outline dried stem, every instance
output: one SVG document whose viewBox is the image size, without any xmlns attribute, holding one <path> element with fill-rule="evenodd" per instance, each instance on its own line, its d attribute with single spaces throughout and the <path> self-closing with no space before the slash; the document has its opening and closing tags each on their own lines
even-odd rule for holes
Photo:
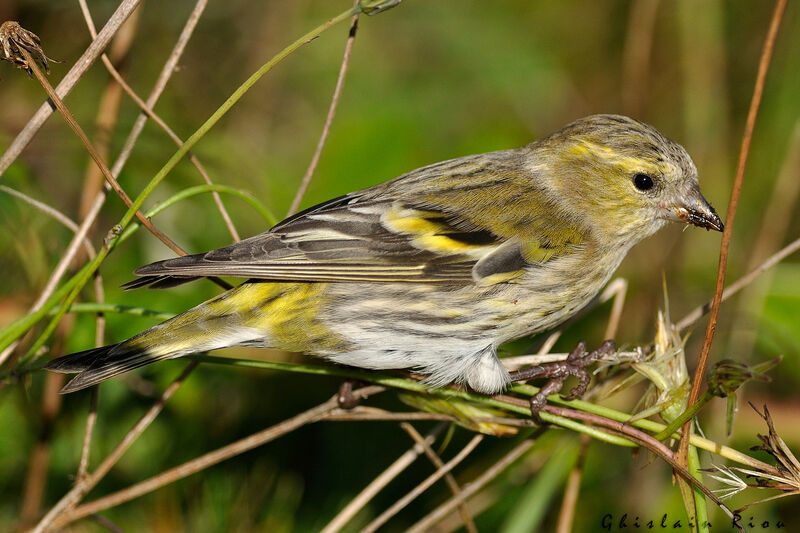
<svg viewBox="0 0 800 533">
<path fill-rule="evenodd" d="M 468 500 L 529 450 L 535 443 L 537 438 L 547 430 L 546 428 L 538 428 L 531 438 L 526 439 L 519 443 L 501 459 L 487 469 L 474 480 L 463 487 L 460 496 L 451 498 L 439 506 L 407 530 L 407 533 L 422 533 L 432 530 L 432 526 L 445 517 L 461 503 Z"/>
<path fill-rule="evenodd" d="M 116 68 L 110 58 L 103 54 L 101 60 L 109 73 L 114 79 L 118 85 L 136 104 L 150 118 L 179 146 L 183 143 L 179 136 L 162 120 L 148 104 L 139 97 L 134 90 L 130 87 Z M 212 191 L 212 197 L 229 232 L 234 241 L 239 241 L 240 237 L 227 210 L 224 205 L 218 192 Z M 79 0 L 79 4 L 91 36 L 96 37 L 96 31 L 92 18 L 85 0 Z M 210 177 L 195 155 L 190 152 L 189 160 L 198 171 L 206 184 L 213 185 Z M 198 0 L 190 21 L 196 22 L 207 5 L 207 0 Z"/>
<path fill-rule="evenodd" d="M 304 425 L 320 420 L 329 412 L 337 407 L 336 396 L 324 403 L 268 428 L 201 456 L 120 491 L 84 504 L 65 514 L 54 523 L 54 527 L 60 528 L 71 522 L 125 502 L 200 471 L 211 466 L 269 442 Z M 360 396 L 367 396 L 380 388 L 370 387 L 355 392 Z"/>
<path fill-rule="evenodd" d="M 88 213 L 81 224 L 79 230 L 73 238 L 47 282 L 45 287 L 28 313 L 30 315 L 40 310 L 55 292 L 57 287 L 76 255 L 80 244 L 86 237 L 90 229 L 94 224 L 104 203 L 109 189 L 107 184 L 102 191 L 97 195 Z M 191 37 L 203 11 L 205 0 L 198 0 L 165 63 L 146 101 L 148 108 L 154 107 L 175 70 L 188 42 Z M 133 149 L 142 131 L 147 120 L 147 116 L 143 113 L 138 116 L 125 141 L 123 147 L 112 168 L 113 176 L 119 176 Z M 14 342 L 0 353 L 0 365 L 4 363 L 18 344 Z"/>
<path fill-rule="evenodd" d="M 88 469 L 93 431 L 96 424 L 97 416 L 97 411 L 99 391 L 99 387 L 97 386 L 91 388 L 91 394 L 89 410 L 87 417 L 85 430 L 79 465 L 76 478 L 79 481 L 86 477 Z"/>
<path fill-rule="evenodd" d="M 75 486 L 65 495 L 50 510 L 40 521 L 31 533 L 42 533 L 50 529 L 54 521 L 77 504 L 108 472 L 119 460 L 128 449 L 149 426 L 161 411 L 168 400 L 176 391 L 198 364 L 196 361 L 192 361 L 164 392 L 160 397 L 125 436 L 122 440 L 98 467 L 95 471 L 76 481 Z"/>
<path fill-rule="evenodd" d="M 447 463 L 439 466 L 437 470 L 422 482 L 398 500 L 361 530 L 361 533 L 373 533 L 420 495 L 443 476 L 448 475 L 450 471 L 463 461 L 484 439 L 484 435 L 475 435 L 459 453 Z M 464 515 L 465 511 L 465 499 L 462 489 L 454 493 L 454 498 L 457 502 L 459 509 L 464 509 L 461 513 L 465 528 L 469 531 L 475 531 L 475 526 L 471 519 L 467 520 Z"/>
<path fill-rule="evenodd" d="M 591 440 L 587 435 L 582 435 L 580 449 L 577 461 L 570 472 L 567 481 L 563 499 L 558 518 L 556 533 L 568 533 L 572 532 L 575 513 L 577 506 L 578 497 L 582 480 L 582 475 L 586 457 Z"/>
<path fill-rule="evenodd" d="M 21 52 L 30 65 L 30 69 L 46 91 L 54 105 L 62 115 L 69 126 L 79 138 L 111 187 L 129 209 L 133 204 L 133 202 L 117 181 L 83 130 L 66 107 L 36 63 L 30 53 L 22 47 Z M 185 251 L 159 230 L 157 230 L 138 208 L 135 213 L 136 218 L 155 236 L 178 255 L 186 255 Z"/>
<path fill-rule="evenodd" d="M 433 449 L 425 443 L 423 437 L 414 429 L 416 428 L 405 422 L 400 424 L 401 428 L 409 434 L 415 441 L 423 446 L 425 454 L 437 469 L 443 469 L 445 465 L 439 456 L 435 453 Z M 459 511 L 463 523 L 468 533 L 477 533 L 477 529 L 464 502 L 459 505 Z M 448 470 L 444 475 L 444 479 L 454 496 L 458 497 L 461 493 L 461 489 L 455 479 Z M 468 448 L 473 441 L 477 440 L 475 446 L 483 439 L 483 435 L 476 435 L 467 446 Z M 465 459 L 472 450 L 466 450 L 466 446 L 460 453 Z"/>
<path fill-rule="evenodd" d="M 765 82 L 775 42 L 786 4 L 786 0 L 777 0 L 759 63 L 758 71 L 744 131 L 736 174 L 726 217 L 726 225 L 722 237 L 716 287 L 700 357 L 696 368 L 688 401 L 688 405 L 695 403 L 699 397 L 705 373 L 723 294 L 728 256 L 734 222 L 740 196 L 753 133 Z M 679 450 L 680 463 L 686 466 L 691 421 L 684 424 Z"/>
<path fill-rule="evenodd" d="M 343 87 L 358 26 L 358 20 L 359 14 L 353 15 L 343 57 L 335 87 L 322 132 L 311 160 L 289 209 L 287 216 L 294 214 L 297 210 L 307 189 L 320 158 L 322 150 L 324 146 L 328 136 L 331 124 L 335 114 Z M 356 0 L 355 5 L 357 6 L 359 2 Z"/>
<path fill-rule="evenodd" d="M 119 28 L 141 2 L 141 0 L 122 0 L 117 8 L 101 31 L 57 86 L 55 90 L 59 98 L 64 98 L 103 51 Z M 29 121 L 23 129 L 12 142 L 0 158 L 0 175 L 1 177 L 19 155 L 53 111 L 53 109 L 49 103 L 45 102 Z"/>
<path fill-rule="evenodd" d="M 370 483 L 357 495 L 322 529 L 320 533 L 334 533 L 338 531 L 354 517 L 375 495 L 416 460 L 424 451 L 422 445 L 416 443 Z M 424 439 L 429 446 L 447 426 L 444 422 L 436 426 Z"/>
<path fill-rule="evenodd" d="M 779 263 L 787 257 L 800 250 L 800 239 L 796 239 L 780 250 L 772 255 L 757 267 L 728 286 L 723 292 L 721 301 L 725 301 L 749 285 L 761 274 Z M 710 302 L 694 309 L 676 324 L 677 330 L 684 330 L 695 322 L 710 310 L 711 304 Z"/>
</svg>

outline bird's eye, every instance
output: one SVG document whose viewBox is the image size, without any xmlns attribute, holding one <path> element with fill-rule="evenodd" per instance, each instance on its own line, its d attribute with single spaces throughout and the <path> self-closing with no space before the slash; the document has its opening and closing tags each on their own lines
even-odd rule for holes
<svg viewBox="0 0 800 533">
<path fill-rule="evenodd" d="M 633 179 L 633 183 L 636 188 L 640 191 L 647 191 L 653 188 L 654 184 L 653 179 L 649 176 L 645 174 L 641 173 L 637 173 Z"/>
</svg>

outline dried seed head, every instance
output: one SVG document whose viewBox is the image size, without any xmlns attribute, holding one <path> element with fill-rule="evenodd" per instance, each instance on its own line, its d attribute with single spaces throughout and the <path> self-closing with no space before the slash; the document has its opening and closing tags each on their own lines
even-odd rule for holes
<svg viewBox="0 0 800 533">
<path fill-rule="evenodd" d="M 27 51 L 34 59 L 38 59 L 44 68 L 49 74 L 49 66 L 48 61 L 55 63 L 60 62 L 46 56 L 41 47 L 41 43 L 39 37 L 35 34 L 21 27 L 17 21 L 6 21 L 0 27 L 0 45 L 2 52 L 0 56 L 0 60 L 4 60 L 14 63 L 17 67 L 25 70 L 31 73 L 31 68 L 23 50 Z"/>
</svg>

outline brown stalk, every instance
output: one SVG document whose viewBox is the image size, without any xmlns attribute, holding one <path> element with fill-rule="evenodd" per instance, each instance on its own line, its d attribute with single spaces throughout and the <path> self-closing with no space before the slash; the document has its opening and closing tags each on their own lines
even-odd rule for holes
<svg viewBox="0 0 800 533">
<path fill-rule="evenodd" d="M 32 533 L 42 533 L 50 529 L 56 519 L 60 519 L 61 515 L 73 508 L 110 470 L 160 413 L 166 403 L 199 363 L 192 361 L 163 393 L 160 397 L 129 431 L 125 435 L 122 440 L 98 467 L 95 471 L 78 480 L 71 490 L 60 499 L 40 521 L 32 531 Z"/>
<path fill-rule="evenodd" d="M 455 464 L 446 471 L 443 461 L 425 441 L 415 428 L 406 422 L 399 424 L 412 438 L 416 442 L 423 446 L 424 453 L 437 469 L 436 475 L 441 471 L 448 486 L 455 497 L 459 496 L 461 492 L 460 487 L 450 472 Z M 477 533 L 477 529 L 464 502 L 459 505 L 459 512 L 465 528 L 468 533 Z M 475 446 L 483 440 L 483 435 L 476 435 L 459 454 L 466 458 Z M 474 440 L 475 442 L 471 449 L 468 449 Z M 417 496 L 409 493 L 412 498 Z"/>
<path fill-rule="evenodd" d="M 727 218 L 721 244 L 716 287 L 706 331 L 697 367 L 694 374 L 688 402 L 689 407 L 698 400 L 704 379 L 710 351 L 717 323 L 720 305 L 723 294 L 729 249 L 735 217 L 742 188 L 745 170 L 756 120 L 763 92 L 765 81 L 778 31 L 786 5 L 786 0 L 777 0 L 759 63 L 758 71 L 744 131 L 736 173 L 727 213 Z M 687 465 L 687 459 L 691 421 L 687 421 L 683 428 L 678 454 L 681 465 Z"/>
<path fill-rule="evenodd" d="M 109 73 L 114 79 L 117 84 L 113 85 L 124 91 L 148 117 L 149 117 L 179 146 L 183 144 L 183 140 L 163 121 L 147 103 L 140 98 L 124 79 L 112 61 L 106 54 L 102 54 L 101 60 Z M 218 191 L 212 191 L 211 195 L 226 226 L 234 241 L 241 240 L 229 214 L 222 201 Z M 190 161 L 200 174 L 206 184 L 212 185 L 213 183 L 205 169 L 194 154 L 189 152 L 188 156 Z M 96 30 L 85 0 L 78 0 L 91 36 L 96 37 Z M 208 0 L 200 0 L 195 8 L 204 9 Z"/>
<path fill-rule="evenodd" d="M 405 452 L 363 489 L 322 529 L 320 533 L 334 533 L 340 531 L 374 496 L 414 462 L 418 457 L 424 453 L 421 445 L 415 443 L 410 449 Z M 447 428 L 447 423 L 440 423 L 430 432 L 426 435 L 425 440 L 429 445 Z"/>
<path fill-rule="evenodd" d="M 728 286 L 723 292 L 721 301 L 725 301 L 752 283 L 757 277 L 800 249 L 800 238 L 793 241 L 772 255 L 757 267 Z M 710 302 L 694 309 L 676 324 L 677 330 L 684 330 L 709 311 L 711 304 Z"/>
<path fill-rule="evenodd" d="M 591 438 L 587 435 L 583 434 L 581 437 L 581 443 L 578 458 L 576 463 L 571 470 L 567 480 L 561 507 L 559 513 L 557 522 L 556 533 L 568 533 L 572 531 L 574 520 L 582 478 L 583 469 Z"/>
<path fill-rule="evenodd" d="M 93 144 L 103 161 L 107 161 L 111 156 L 110 150 L 112 135 L 117 123 L 122 97 L 121 87 L 117 84 L 109 81 L 103 91 L 99 99 L 97 114 L 95 120 L 95 131 Z M 109 54 L 116 64 L 124 64 L 133 43 L 136 32 L 141 11 L 137 10 L 132 15 L 121 27 L 115 36 L 110 46 Z M 104 182 L 102 172 L 91 160 L 86 168 L 78 213 L 80 218 L 84 218 L 88 212 L 95 196 L 101 191 Z M 107 58 L 106 53 L 100 57 Z M 95 32 L 91 38 L 97 37 Z"/>
<path fill-rule="evenodd" d="M 97 218 L 106 198 L 109 188 L 107 184 L 104 188 L 95 198 L 89 212 L 81 223 L 78 231 L 70 242 L 41 293 L 31 308 L 29 312 L 38 311 L 56 289 L 58 284 L 74 259 L 78 251 L 80 244 L 86 237 Z M 149 108 L 154 107 L 175 70 L 179 60 L 185 49 L 204 10 L 206 0 L 198 0 L 188 18 L 150 93 L 146 102 Z M 135 121 L 112 168 L 113 176 L 119 176 L 133 149 L 142 131 L 147 120 L 147 116 L 143 112 Z M 5 362 L 17 346 L 17 341 L 0 353 L 0 365 Z"/>
<path fill-rule="evenodd" d="M 621 86 L 623 107 L 628 115 L 635 116 L 640 114 L 644 98 L 647 94 L 647 84 L 656 16 L 660 0 L 641 0 L 630 4 L 623 55 L 623 73 Z"/>
<path fill-rule="evenodd" d="M 529 450 L 540 436 L 548 429 L 541 426 L 531 437 L 519 443 L 501 459 L 485 470 L 474 480 L 463 487 L 459 497 L 453 497 L 439 506 L 408 529 L 406 533 L 424 533 L 432 530 L 432 526 L 442 520 L 462 502 L 466 501 L 477 493 L 490 482 Z"/>
<path fill-rule="evenodd" d="M 20 50 L 34 75 L 44 88 L 53 103 L 62 115 L 69 126 L 79 138 L 111 187 L 122 200 L 128 208 L 134 203 L 121 187 L 80 126 L 66 107 L 37 65 L 29 52 L 22 47 Z M 185 251 L 159 230 L 155 228 L 149 220 L 141 211 L 137 210 L 136 215 L 137 219 L 155 236 L 178 255 L 186 255 Z"/>
<path fill-rule="evenodd" d="M 392 505 L 363 528 L 359 533 L 373 533 L 441 478 L 451 476 L 450 472 L 459 464 L 464 461 L 485 437 L 479 434 L 473 437 L 456 456 L 445 464 L 439 463 L 437 470 Z M 460 512 L 462 521 L 467 531 L 477 531 L 473 522 L 466 509 L 466 503 L 461 489 L 452 492 L 457 503 Z"/>
<path fill-rule="evenodd" d="M 322 150 L 327 139 L 332 121 L 336 111 L 342 90 L 358 26 L 358 13 L 352 17 L 351 24 L 339 73 L 322 132 L 309 165 L 289 209 L 287 216 L 294 214 L 297 210 L 307 189 L 320 158 Z M 359 1 L 355 0 L 355 5 L 358 5 Z"/>
<path fill-rule="evenodd" d="M 141 2 L 141 0 L 122 0 L 94 41 L 87 48 L 82 55 L 74 64 L 55 89 L 60 99 L 64 98 L 103 51 L 119 28 Z M 0 158 L 0 177 L 17 158 L 53 111 L 53 109 L 49 103 L 45 102 L 34 115 L 12 142 Z"/>
</svg>

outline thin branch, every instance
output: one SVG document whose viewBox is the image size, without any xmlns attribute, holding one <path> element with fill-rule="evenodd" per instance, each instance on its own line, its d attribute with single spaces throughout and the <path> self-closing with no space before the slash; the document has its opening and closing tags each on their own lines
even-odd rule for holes
<svg viewBox="0 0 800 533">
<path fill-rule="evenodd" d="M 111 187 L 127 207 L 131 208 L 133 202 L 117 181 L 83 130 L 57 94 L 28 51 L 24 48 L 20 48 L 20 52 L 29 64 L 29 68 L 45 90 L 49 96 L 51 101 L 59 111 L 69 126 L 79 138 Z M 178 255 L 186 255 L 186 252 L 167 236 L 153 226 L 138 208 L 135 213 L 136 218 L 155 236 Z"/>
<path fill-rule="evenodd" d="M 109 73 L 126 94 L 130 97 L 143 112 L 149 117 L 179 146 L 183 143 L 177 134 L 149 107 L 127 83 L 107 55 L 103 53 L 101 60 Z M 224 205 L 218 192 L 212 190 L 212 197 L 229 232 L 234 241 L 239 241 L 240 237 L 227 210 Z M 91 36 L 95 38 L 96 32 L 92 18 L 85 0 L 79 0 L 80 7 Z M 210 177 L 195 155 L 190 153 L 189 160 L 198 171 L 206 184 L 213 185 Z M 207 6 L 207 0 L 199 0 L 196 5 L 195 10 L 199 10 L 198 17 Z"/>
<path fill-rule="evenodd" d="M 93 431 L 96 424 L 99 389 L 98 385 L 91 388 L 89 412 L 87 416 L 85 431 L 84 436 L 79 465 L 76 478 L 79 481 L 86 477 L 88 469 Z"/>
<path fill-rule="evenodd" d="M 415 461 L 418 457 L 424 453 L 423 447 L 416 443 L 380 474 L 357 495 L 322 529 L 320 533 L 334 533 L 340 531 L 377 493 Z M 425 441 L 429 446 L 448 425 L 442 422 L 426 435 Z"/>
<path fill-rule="evenodd" d="M 59 98 L 64 98 L 103 51 L 119 28 L 141 2 L 141 0 L 122 0 L 101 31 L 57 86 L 55 90 Z M 29 121 L 23 129 L 12 142 L 0 158 L 0 175 L 1 177 L 32 139 L 53 111 L 53 107 L 46 101 Z"/>
<path fill-rule="evenodd" d="M 500 460 L 487 469 L 473 481 L 463 487 L 461 495 L 450 499 L 439 506 L 407 530 L 407 533 L 422 533 L 432 530 L 432 526 L 452 512 L 460 503 L 468 500 L 529 450 L 535 443 L 539 436 L 546 432 L 547 428 L 539 428 L 531 437 L 519 443 Z"/>
<path fill-rule="evenodd" d="M 577 506 L 578 497 L 582 480 L 583 469 L 586 457 L 591 440 L 587 435 L 582 435 L 580 449 L 577 461 L 571 470 L 569 474 L 564 492 L 564 496 L 557 521 L 556 533 L 568 533 L 572 532 L 575 513 Z"/>
<path fill-rule="evenodd" d="M 793 241 L 783 248 L 769 257 L 757 267 L 737 280 L 726 288 L 723 292 L 721 301 L 725 301 L 746 287 L 751 283 L 761 274 L 781 262 L 782 260 L 800 250 L 800 238 Z M 678 322 L 675 327 L 679 330 L 684 330 L 695 322 L 710 310 L 711 304 L 710 302 L 694 309 Z"/>
<path fill-rule="evenodd" d="M 319 161 L 321 153 L 327 139 L 332 121 L 335 114 L 343 87 L 358 26 L 358 19 L 359 15 L 355 14 L 352 18 L 348 37 L 336 84 L 321 135 L 316 146 L 316 148 L 309 165 L 289 209 L 287 216 L 294 214 L 297 211 Z M 355 5 L 357 6 L 359 2 L 356 0 Z"/>
<path fill-rule="evenodd" d="M 63 213 L 45 203 L 35 199 L 21 192 L 4 185 L 0 185 L 0 190 L 25 202 L 46 214 L 66 227 L 74 233 L 78 233 L 79 229 L 77 224 Z M 86 237 L 82 241 L 87 253 L 90 257 L 94 257 L 96 252 L 90 241 Z M 2 364 L 3 359 L 0 359 L 0 364 Z"/>
<path fill-rule="evenodd" d="M 410 491 L 398 500 L 361 530 L 361 533 L 373 533 L 441 478 L 446 475 L 466 458 L 480 443 L 485 437 L 479 434 L 474 436 L 460 452 L 452 459 L 445 464 L 441 465 L 438 469 Z M 462 489 L 453 495 L 455 500 L 459 508 L 463 508 L 466 500 Z M 471 520 L 465 523 L 466 530 L 475 530 L 475 527 Z"/>
<path fill-rule="evenodd" d="M 777 0 L 759 63 L 758 71 L 744 131 L 736 174 L 726 217 L 726 225 L 722 237 L 716 287 L 702 349 L 694 375 L 687 405 L 695 403 L 699 397 L 706 370 L 723 294 L 729 250 L 734 222 L 740 196 L 753 133 L 774 46 L 786 4 L 786 0 Z M 679 450 L 680 463 L 686 465 L 691 421 L 684 424 Z"/>
<path fill-rule="evenodd" d="M 94 224 L 105 201 L 109 188 L 107 184 L 104 188 L 95 198 L 94 202 L 80 226 L 79 230 L 73 238 L 50 277 L 45 287 L 27 314 L 31 314 L 40 310 L 55 292 L 59 283 L 77 254 L 80 244 Z M 148 108 L 154 107 L 170 79 L 201 16 L 206 0 L 198 0 L 165 63 L 146 101 Z M 111 170 L 115 177 L 119 176 L 142 132 L 148 117 L 142 112 L 136 119 Z M 16 341 L 0 353 L 0 364 L 6 361 L 17 345 Z"/>
<path fill-rule="evenodd" d="M 219 463 L 223 461 L 269 442 L 302 426 L 322 419 L 324 415 L 337 407 L 337 399 L 333 397 L 325 402 L 295 416 L 270 427 L 165 471 L 144 481 L 117 492 L 82 505 L 67 513 L 54 523 L 54 527 L 60 528 L 76 520 L 131 500 Z M 378 389 L 374 386 L 356 391 L 360 396 L 366 396 Z"/>
<path fill-rule="evenodd" d="M 445 466 L 442 460 L 431 447 L 426 444 L 423 438 L 411 424 L 405 422 L 400 424 L 401 428 L 409 434 L 415 441 L 423 446 L 425 454 L 437 469 L 443 469 Z M 459 512 L 465 528 L 468 533 L 477 533 L 477 529 L 464 501 L 459 506 Z M 462 490 L 449 470 L 444 475 L 444 479 L 454 496 L 458 497 Z M 483 435 L 476 435 L 468 445 L 477 440 L 475 446 L 483 439 Z M 467 451 L 461 450 L 465 459 L 472 450 Z"/>
<path fill-rule="evenodd" d="M 162 410 L 164 406 L 198 364 L 196 361 L 192 361 L 163 393 L 160 397 L 123 438 L 121 442 L 117 445 L 96 470 L 76 482 L 75 486 L 56 503 L 31 532 L 34 533 L 42 533 L 50 529 L 54 521 L 77 504 L 108 472 L 119 460 L 128 449 L 149 426 Z"/>
</svg>

